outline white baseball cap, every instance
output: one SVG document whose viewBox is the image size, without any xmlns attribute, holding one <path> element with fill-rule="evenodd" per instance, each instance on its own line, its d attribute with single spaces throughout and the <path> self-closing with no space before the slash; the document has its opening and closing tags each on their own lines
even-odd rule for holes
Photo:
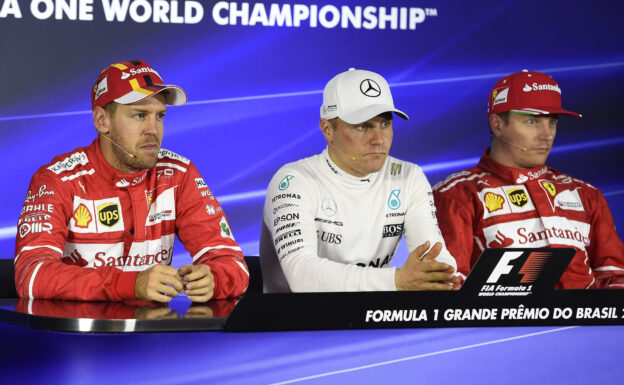
<svg viewBox="0 0 624 385">
<path fill-rule="evenodd" d="M 376 73 L 369 71 L 351 68 L 347 71 L 340 73 L 331 79 L 324 88 L 322 105 L 320 111 L 321 118 L 332 119 L 337 117 L 350 124 L 359 124 L 386 112 L 393 112 L 405 120 L 409 119 L 405 113 L 395 108 L 388 83 L 383 77 Z"/>
</svg>

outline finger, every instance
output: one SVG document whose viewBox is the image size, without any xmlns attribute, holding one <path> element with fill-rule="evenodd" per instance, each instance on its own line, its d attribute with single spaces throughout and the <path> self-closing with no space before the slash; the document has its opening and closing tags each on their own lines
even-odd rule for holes
<svg viewBox="0 0 624 385">
<path fill-rule="evenodd" d="M 420 245 L 409 254 L 408 259 L 411 258 L 416 258 L 420 260 L 422 256 L 429 248 L 430 242 L 426 241 L 424 244 Z"/>
<path fill-rule="evenodd" d="M 426 273 L 422 273 L 422 281 L 425 282 L 433 282 L 452 283 L 453 281 L 454 276 L 445 272 L 428 272 Z"/>
<path fill-rule="evenodd" d="M 421 272 L 444 272 L 447 274 L 451 274 L 447 271 L 449 267 L 453 268 L 451 266 L 447 264 L 442 262 L 432 261 L 433 262 L 429 262 L 423 263 L 417 266 L 417 270 Z"/>
<path fill-rule="evenodd" d="M 213 291 L 214 291 L 214 281 L 209 281 L 204 285 L 199 287 L 195 287 L 195 286 L 184 291 L 187 296 L 192 295 L 190 296 L 197 295 L 202 295 L 207 294 Z"/>
<path fill-rule="evenodd" d="M 197 289 L 207 287 L 211 285 L 215 286 L 214 285 L 214 280 L 212 275 L 206 275 L 200 279 L 185 283 L 185 292 L 187 292 L 192 289 Z"/>
<path fill-rule="evenodd" d="M 171 266 L 166 265 L 162 264 L 156 264 L 152 269 L 157 272 L 170 276 L 179 276 L 178 271 L 178 270 Z"/>
<path fill-rule="evenodd" d="M 187 298 L 193 302 L 201 303 L 209 301 L 212 297 L 213 296 L 213 292 L 210 292 L 210 293 L 200 296 L 187 296 Z"/>
<path fill-rule="evenodd" d="M 208 266 L 202 265 L 202 267 L 197 266 L 192 272 L 183 276 L 184 280 L 188 282 L 192 282 L 203 279 L 203 278 L 208 277 L 212 277 L 211 271 L 210 270 Z"/>
<path fill-rule="evenodd" d="M 178 295 L 181 290 L 178 290 L 171 285 L 163 281 L 160 282 L 155 282 L 150 285 L 150 289 L 154 290 L 162 294 L 170 296 L 176 298 Z M 166 277 L 168 276 L 164 276 L 162 277 Z"/>
<path fill-rule="evenodd" d="M 188 264 L 184 264 L 186 265 L 182 265 L 178 270 L 178 274 L 183 277 L 185 275 L 191 272 L 192 272 L 193 266 Z"/>
<path fill-rule="evenodd" d="M 155 301 L 163 303 L 167 303 L 171 301 L 171 297 L 167 296 L 163 294 L 157 290 L 153 289 L 148 289 L 146 293 L 147 300 L 150 301 Z"/>
<path fill-rule="evenodd" d="M 178 276 L 161 275 L 157 277 L 156 282 L 173 287 L 178 292 L 182 292 L 184 289 L 184 285 L 180 277 Z"/>
<path fill-rule="evenodd" d="M 429 251 L 428 253 L 423 256 L 422 261 L 425 262 L 430 262 L 434 260 L 438 256 L 442 249 L 442 244 L 438 241 Z"/>
</svg>

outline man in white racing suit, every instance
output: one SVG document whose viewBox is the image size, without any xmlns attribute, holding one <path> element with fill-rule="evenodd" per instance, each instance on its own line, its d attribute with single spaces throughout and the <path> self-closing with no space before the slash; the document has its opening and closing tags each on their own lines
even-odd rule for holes
<svg viewBox="0 0 624 385">
<path fill-rule="evenodd" d="M 455 260 L 446 249 L 437 222 L 431 187 L 420 166 L 388 156 L 393 137 L 392 112 L 407 120 L 406 114 L 395 108 L 389 86 L 384 78 L 374 72 L 352 69 L 336 76 L 328 82 L 324 90 L 320 126 L 328 145 L 323 153 L 284 165 L 275 175 L 269 185 L 265 202 L 260 247 L 260 256 L 265 292 L 437 290 L 450 290 L 458 283 Z M 389 267 L 390 262 L 404 233 L 410 253 L 402 268 Z"/>
</svg>

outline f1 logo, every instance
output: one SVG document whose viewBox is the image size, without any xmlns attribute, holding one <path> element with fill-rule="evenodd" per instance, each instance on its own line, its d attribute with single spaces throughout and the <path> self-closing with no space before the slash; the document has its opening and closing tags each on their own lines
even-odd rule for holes
<svg viewBox="0 0 624 385">
<path fill-rule="evenodd" d="M 486 283 L 496 283 L 502 275 L 505 275 L 510 273 L 514 266 L 508 263 L 511 261 L 516 259 L 524 253 L 521 251 L 509 251 L 504 254 L 500 259 L 487 280 Z"/>
<path fill-rule="evenodd" d="M 519 283 L 531 283 L 535 281 L 550 254 L 546 252 L 531 252 L 518 272 L 522 277 Z M 502 275 L 505 275 L 510 273 L 514 266 L 515 265 L 509 263 L 519 257 L 524 253 L 521 251 L 507 251 L 500 259 L 487 280 L 486 283 L 496 283 Z"/>
</svg>

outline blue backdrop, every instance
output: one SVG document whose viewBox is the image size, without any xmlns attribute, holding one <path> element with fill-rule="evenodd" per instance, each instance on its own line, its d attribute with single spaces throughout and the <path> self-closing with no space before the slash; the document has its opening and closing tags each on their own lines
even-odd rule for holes
<svg viewBox="0 0 624 385">
<path fill-rule="evenodd" d="M 496 79 L 524 68 L 549 73 L 560 83 L 565 107 L 583 114 L 583 119 L 562 118 L 549 165 L 601 187 L 611 207 L 618 227 L 624 229 L 623 137 L 619 114 L 624 102 L 624 26 L 621 20 L 624 4 L 618 1 L 591 3 L 583 1 L 399 1 L 335 1 L 323 4 L 304 1 L 263 3 L 235 1 L 58 0 L 18 1 L 0 0 L 0 150 L 3 156 L 1 200 L 6 208 L 0 212 L 0 258 L 13 258 L 15 227 L 31 175 L 54 156 L 90 142 L 94 136 L 90 107 L 90 90 L 99 72 L 111 62 L 141 57 L 159 71 L 166 83 L 182 85 L 190 97 L 186 106 L 168 108 L 163 146 L 193 160 L 224 207 L 236 238 L 247 256 L 257 254 L 265 189 L 272 175 L 282 164 L 320 152 L 325 145 L 318 123 L 323 86 L 332 76 L 353 66 L 383 74 L 392 86 L 396 106 L 410 115 L 410 121 L 395 120 L 395 140 L 390 154 L 422 165 L 432 185 L 453 171 L 473 165 L 489 143 L 486 111 L 488 94 Z M 185 250 L 178 245 L 174 265 L 186 263 Z"/>
</svg>

